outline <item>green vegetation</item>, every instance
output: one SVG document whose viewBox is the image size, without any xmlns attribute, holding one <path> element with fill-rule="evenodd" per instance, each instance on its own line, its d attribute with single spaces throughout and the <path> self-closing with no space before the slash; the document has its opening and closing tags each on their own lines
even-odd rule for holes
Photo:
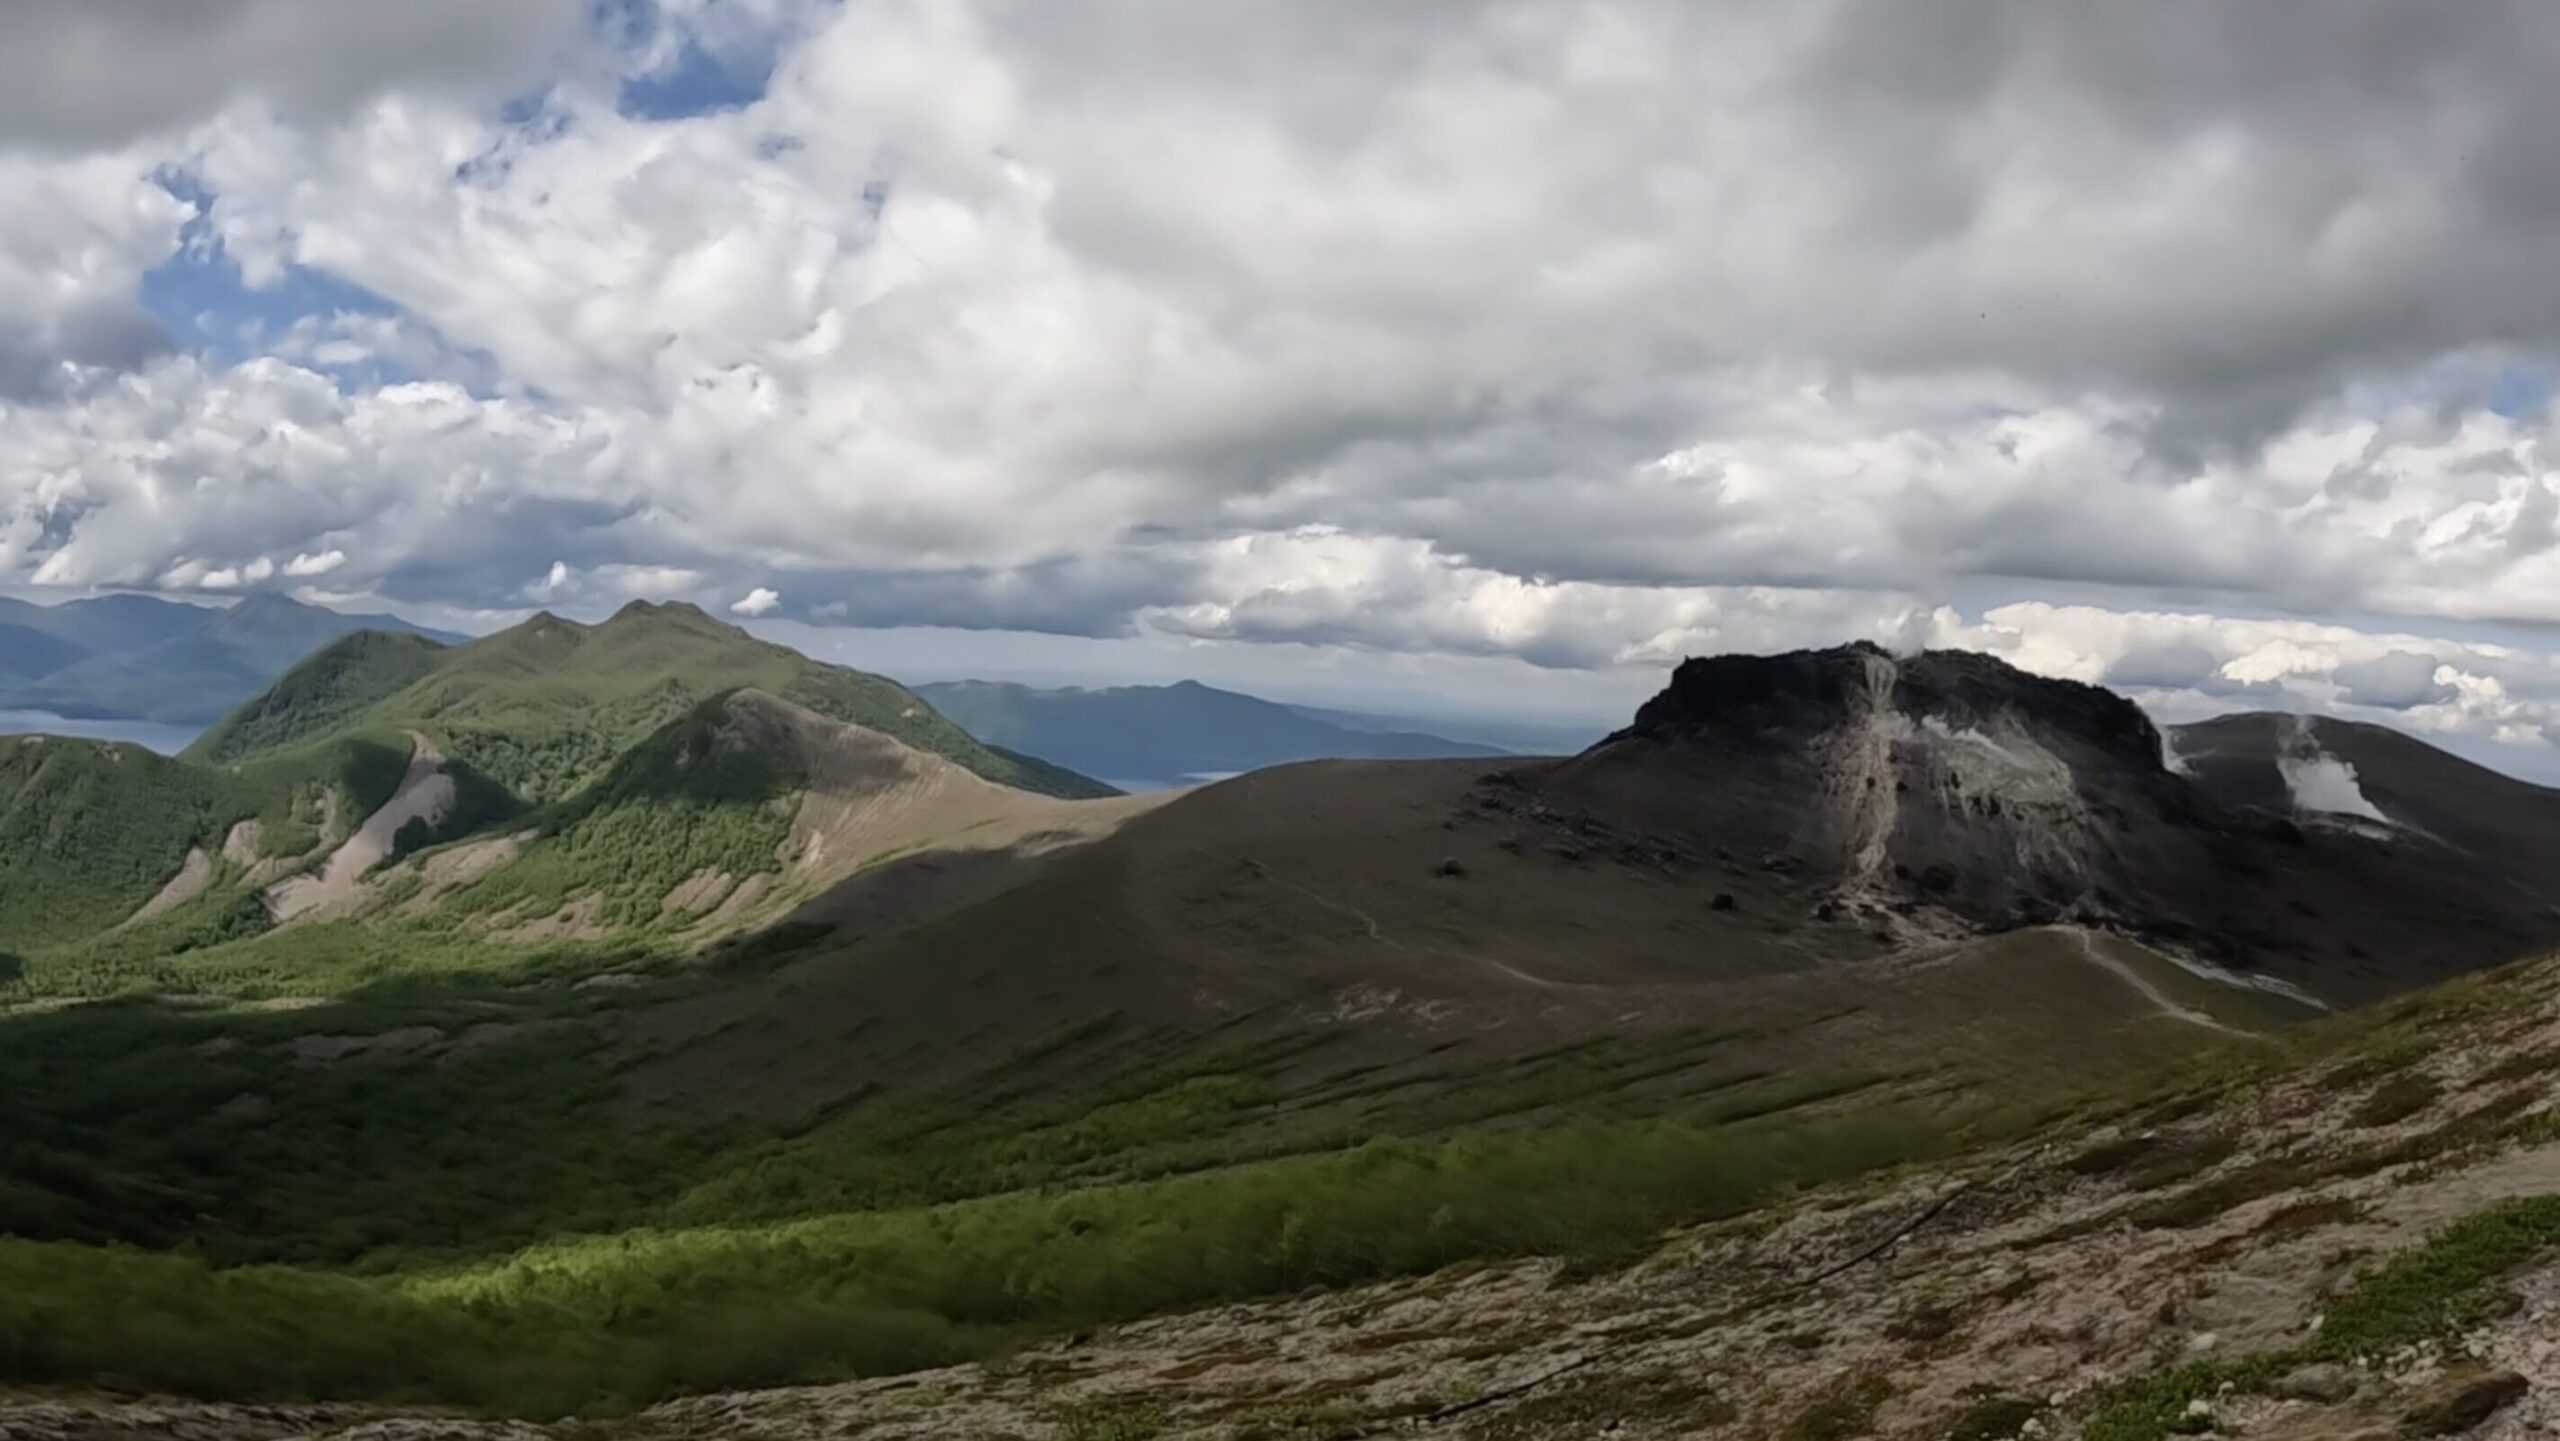
<svg viewBox="0 0 2560 1441">
<path fill-rule="evenodd" d="M 2244 1391 L 2259 1389 L 2298 1365 L 2314 1361 L 2356 1362 L 2384 1356 L 2405 1346 L 2450 1340 L 2488 1319 L 2497 1305 L 2500 1282 L 2517 1270 L 2560 1249 L 2560 1196 L 2537 1196 L 2503 1203 L 2451 1224 L 2423 1245 L 2390 1258 L 2365 1272 L 2329 1305 L 2316 1338 L 2303 1346 L 2194 1363 L 2120 1385 L 2106 1394 L 2083 1428 L 2087 1441 L 2152 1441 L 2194 1429 L 2187 1414 L 2190 1403 L 2219 1395 L 2225 1386 Z"/>
<path fill-rule="evenodd" d="M 1110 789 L 1050 765 L 994 751 L 976 741 L 911 692 L 883 678 L 817 662 L 718 622 L 689 605 L 634 603 L 601 626 L 589 627 L 545 615 L 476 642 L 441 650 L 401 646 L 385 638 L 351 638 L 314 655 L 199 739 L 185 754 L 191 760 L 233 762 L 264 756 L 324 733 L 417 730 L 435 738 L 442 749 L 529 806 L 564 800 L 606 776 L 623 752 L 716 694 L 753 686 L 832 718 L 877 730 L 999 782 L 1050 795 L 1108 795 Z"/>
<path fill-rule="evenodd" d="M 250 795 L 224 777 L 173 762 L 130 744 L 43 737 L 0 739 L 0 944 L 27 950 L 116 925 L 177 873 L 190 846 L 219 843 L 223 826 L 256 806 Z"/>
<path fill-rule="evenodd" d="M 188 754 L 205 759 L 222 760 L 287 750 L 350 727 L 367 708 L 426 677 L 438 667 L 444 648 L 432 640 L 410 634 L 371 630 L 351 633 L 302 660 L 200 737 Z"/>
<path fill-rule="evenodd" d="M 1025 1336 L 1214 1301 L 1425 1272 L 1461 1259 L 1613 1247 L 1676 1222 L 1733 1214 L 1785 1188 L 1848 1176 L 1936 1151 L 1944 1138 L 1906 1117 L 1873 1116 L 1774 1131 L 1703 1130 L 1670 1123 L 1365 1147 L 1153 1182 L 1005 1195 L 914 1210 L 854 1212 L 768 1226 L 652 1229 L 549 1243 L 492 1264 L 351 1276 L 277 1267 L 220 1271 L 188 1256 L 144 1255 L 67 1242 L 0 1246 L 0 1367 L 17 1380 L 110 1376 L 198 1395 L 420 1397 L 537 1411 L 632 1404 L 675 1392 L 907 1368 L 1001 1351 Z"/>
<path fill-rule="evenodd" d="M 173 760 L 131 744 L 55 737 L 0 738 L 0 942 L 30 956 L 31 983 L 48 993 L 72 993 L 64 979 L 72 970 L 87 975 L 246 934 L 252 918 L 236 892 L 214 898 L 223 911 L 163 918 L 132 931 L 116 930 L 178 873 L 192 848 L 217 857 L 233 822 L 257 820 L 269 856 L 296 854 L 316 843 L 325 794 L 334 793 L 339 812 L 358 815 L 378 806 L 395 791 L 410 752 L 406 737 L 356 734 L 220 770 Z"/>
<path fill-rule="evenodd" d="M 703 702 L 621 756 L 603 778 L 568 801 L 530 819 L 546 835 L 511 864 L 464 895 L 463 902 L 472 912 L 544 915 L 577 892 L 599 897 L 598 920 L 617 927 L 642 926 L 659 920 L 661 899 L 686 877 L 708 869 L 742 877 L 779 868 L 778 848 L 789 832 L 793 798 L 808 777 L 786 769 L 784 758 L 768 748 L 740 742 L 731 729 L 726 693 Z"/>
</svg>

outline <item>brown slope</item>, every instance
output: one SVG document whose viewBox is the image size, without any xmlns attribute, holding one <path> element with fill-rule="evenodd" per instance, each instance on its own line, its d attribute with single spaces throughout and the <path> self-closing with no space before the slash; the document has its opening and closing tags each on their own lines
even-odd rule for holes
<svg viewBox="0 0 2560 1441">
<path fill-rule="evenodd" d="M 628 1073 L 636 1103 L 795 1116 L 881 1093 L 958 1092 L 983 1105 L 1018 1089 L 1058 1090 L 1157 1064 L 1221 1062 L 1271 1074 L 1287 1096 L 1267 1127 L 1325 1123 L 1405 1129 L 1500 1118 L 1507 1088 L 1589 1062 L 1588 1079 L 1538 1091 L 1537 1107 L 1586 1098 L 1637 1111 L 1708 1093 L 1755 1105 L 1775 1091 L 1881 1084 L 1912 1095 L 2024 1087 L 2205 1043 L 2224 1033 L 2176 1014 L 2195 1011 L 2246 1028 L 2287 1010 L 2131 950 L 2148 986 L 2128 984 L 2067 930 L 1933 946 L 1888 959 L 1859 923 L 1806 920 L 1819 898 L 1802 879 L 1763 869 L 1756 857 L 1687 850 L 1554 811 L 1532 795 L 1558 763 L 1531 762 L 1486 773 L 1479 763 L 1326 762 L 1279 768 L 1183 795 L 1093 844 L 1035 861 L 999 850 L 1013 886 L 991 900 L 909 930 L 877 932 L 783 972 L 766 992 L 656 1012 L 629 1039 L 652 1057 Z M 856 884 L 895 895 L 929 854 L 883 865 Z"/>
<path fill-rule="evenodd" d="M 859 933 L 928 916 L 990 893 L 975 878 L 997 879 L 997 873 L 974 857 L 997 856 L 1026 861 L 1107 835 L 1124 821 L 1161 805 L 1165 796 L 1121 796 L 1089 801 L 1062 800 L 991 782 L 950 760 L 913 748 L 881 732 L 839 721 L 752 688 L 727 702 L 733 743 L 770 750 L 807 778 L 783 852 L 788 892 L 812 897 L 791 918 L 851 928 Z M 931 852 L 930 863 L 907 866 L 883 885 L 847 886 L 838 883 L 891 859 Z M 694 906 L 714 926 L 742 919 L 705 902 Z"/>
<path fill-rule="evenodd" d="M 1091 839 L 1159 802 L 1153 797 L 1113 797 L 1093 802 L 1065 801 L 991 782 L 956 763 L 869 728 L 838 721 L 762 690 L 747 687 L 718 701 L 716 719 L 700 742 L 718 752 L 748 752 L 765 758 L 793 783 L 773 803 L 787 807 L 792 821 L 767 866 L 740 875 L 709 867 L 681 878 L 655 903 L 654 920 L 702 943 L 784 917 L 866 929 L 941 911 L 991 892 L 969 885 L 936 884 L 931 872 L 980 872 L 968 859 L 982 853 L 1034 856 Z M 372 867 L 388 849 L 388 830 L 368 859 L 345 878 L 347 891 L 330 914 L 363 910 L 397 895 L 402 916 L 422 916 L 450 895 L 503 872 L 546 839 L 530 829 L 512 834 L 486 835 L 375 871 Z M 572 893 L 549 916 L 504 913 L 509 924 L 490 933 L 502 939 L 537 940 L 598 930 L 592 887 Z M 905 871 L 893 886 L 842 886 L 844 882 L 890 858 L 931 852 L 937 865 Z M 433 753 L 420 736 L 421 763 L 440 781 Z"/>
<path fill-rule="evenodd" d="M 2436 839 L 2312 825 L 2230 804 L 2163 765 L 2161 736 L 2135 706 L 2100 689 L 2026 676 L 1988 657 L 1846 649 L 1689 663 L 1629 730 L 1569 761 L 1316 763 L 1278 768 L 1181 796 L 1093 845 L 1037 863 L 999 844 L 961 862 L 930 852 L 882 868 L 827 904 L 871 923 L 789 977 L 782 997 L 736 1000 L 716 1038 L 692 1015 L 655 1020 L 652 1047 L 673 1057 L 636 1074 L 642 1095 L 794 1111 L 879 1089 L 990 1084 L 1012 1074 L 1069 1082 L 1213 1048 L 1279 1054 L 1302 1097 L 1324 1098 L 1346 1072 L 1407 1097 L 1498 1080 L 1509 1065 L 1574 1046 L 1674 1047 L 1719 1032 L 1679 1074 L 1710 1087 L 1737 1070 L 1887 1074 L 1921 1087 L 2015 1084 L 2195 1040 L 2209 1022 L 2253 1024 L 2369 999 L 2533 952 L 2560 939 L 2551 899 Z M 966 871 L 990 901 L 898 935 L 936 872 Z"/>
</svg>

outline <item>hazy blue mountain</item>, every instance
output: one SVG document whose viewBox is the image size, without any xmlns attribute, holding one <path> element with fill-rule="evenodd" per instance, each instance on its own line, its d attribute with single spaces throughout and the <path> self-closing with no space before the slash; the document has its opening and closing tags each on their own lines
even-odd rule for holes
<svg viewBox="0 0 2560 1441">
<path fill-rule="evenodd" d="M 1576 724 L 1508 720 L 1497 717 L 1468 717 L 1353 711 L 1292 704 L 1289 709 L 1321 722 L 1361 732 L 1418 732 L 1518 755 L 1575 755 L 1604 738 L 1615 727 L 1600 723 Z"/>
<path fill-rule="evenodd" d="M 202 725 L 219 717 L 312 651 L 343 635 L 365 629 L 407 632 L 445 643 L 459 639 L 385 614 L 347 614 L 262 592 L 226 608 L 200 607 L 139 596 L 113 596 L 49 606 L 0 601 L 0 709 L 42 710 L 66 716 Z"/>
<path fill-rule="evenodd" d="M 95 655 L 134 651 L 199 628 L 219 613 L 218 609 L 139 595 L 116 594 L 47 605 L 0 597 L 0 626 L 22 628 L 77 648 L 72 661 Z M 0 638 L 0 653 L 24 655 L 8 638 Z"/>
<path fill-rule="evenodd" d="M 1188 681 L 1166 686 L 1042 689 L 1008 683 L 965 681 L 914 687 L 919 695 L 982 741 L 1112 780 L 1168 785 L 1306 759 L 1405 759 L 1500 755 L 1500 748 L 1411 731 L 1359 728 L 1338 724 L 1289 706 Z"/>
<path fill-rule="evenodd" d="M 41 629 L 0 620 L 0 680 L 25 680 L 43 676 L 84 658 L 89 653 L 77 644 Z"/>
</svg>

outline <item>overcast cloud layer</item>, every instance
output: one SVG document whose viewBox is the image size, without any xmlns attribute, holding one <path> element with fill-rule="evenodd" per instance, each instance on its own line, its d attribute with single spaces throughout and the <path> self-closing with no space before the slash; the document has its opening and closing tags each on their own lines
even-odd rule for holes
<svg viewBox="0 0 2560 1441">
<path fill-rule="evenodd" d="M 0 585 L 304 593 L 504 616 L 671 595 L 777 623 L 998 628 L 1427 657 L 1497 657 L 1618 679 L 1698 651 L 1879 639 L 1984 646 L 2041 669 L 2124 685 L 2170 715 L 2246 705 L 2320 706 L 2517 749 L 2529 769 L 2560 755 L 2560 498 L 2545 453 L 2559 329 L 2560 10 L 2526 3 L 2301 6 L 1250 0 L 1204 7 L 1096 0 L 717 0 L 350 6 L 331 0 L 0 6 Z"/>
</svg>

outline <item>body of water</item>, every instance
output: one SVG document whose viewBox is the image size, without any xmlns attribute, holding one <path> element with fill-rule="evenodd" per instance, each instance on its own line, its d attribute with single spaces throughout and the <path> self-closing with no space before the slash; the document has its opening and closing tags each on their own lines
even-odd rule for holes
<svg viewBox="0 0 2560 1441">
<path fill-rule="evenodd" d="M 1246 773 L 1239 771 L 1206 771 L 1186 773 L 1172 777 L 1130 778 L 1101 777 L 1104 783 L 1131 794 L 1143 794 L 1222 781 Z"/>
<path fill-rule="evenodd" d="M 43 710 L 0 710 L 0 735 L 41 733 L 134 743 L 164 755 L 173 755 L 188 745 L 201 733 L 202 727 L 173 725 L 133 720 L 89 719 L 66 718 Z"/>
</svg>

